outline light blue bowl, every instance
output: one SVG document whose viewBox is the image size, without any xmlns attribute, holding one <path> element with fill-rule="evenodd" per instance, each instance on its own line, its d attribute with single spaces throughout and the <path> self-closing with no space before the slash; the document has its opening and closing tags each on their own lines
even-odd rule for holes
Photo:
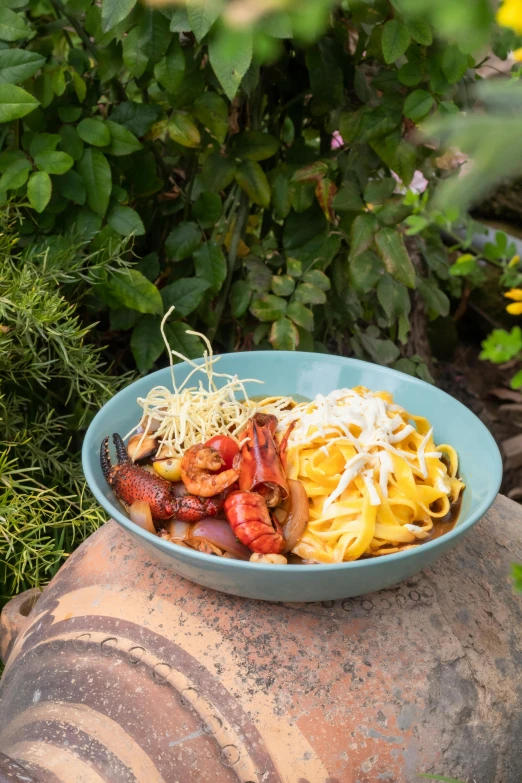
<svg viewBox="0 0 522 783">
<path fill-rule="evenodd" d="M 493 437 L 476 416 L 454 398 L 436 388 L 402 373 L 361 361 L 322 354 L 283 352 L 246 352 L 222 355 L 218 371 L 265 381 L 264 386 L 247 384 L 248 394 L 286 395 L 299 394 L 309 398 L 340 388 L 362 385 L 372 390 L 387 390 L 393 394 L 396 402 L 414 414 L 427 417 L 434 427 L 435 443 L 448 443 L 456 448 L 460 462 L 460 473 L 466 485 L 459 520 L 454 529 L 445 535 L 411 550 L 378 558 L 331 565 L 262 565 L 220 558 L 177 546 L 146 532 L 131 522 L 105 481 L 99 463 L 100 444 L 104 436 L 117 432 L 123 436 L 135 426 L 142 413 L 135 399 L 145 396 L 153 386 L 164 385 L 170 388 L 170 370 L 166 368 L 136 381 L 120 392 L 103 407 L 91 423 L 85 438 L 82 455 L 84 472 L 90 489 L 107 512 L 136 538 L 137 543 L 149 549 L 177 574 L 209 588 L 249 598 L 290 602 L 330 600 L 365 594 L 391 586 L 422 570 L 454 546 L 481 518 L 496 498 L 502 475 L 501 457 Z M 175 366 L 176 379 L 182 382 L 190 368 L 185 364 Z"/>
</svg>

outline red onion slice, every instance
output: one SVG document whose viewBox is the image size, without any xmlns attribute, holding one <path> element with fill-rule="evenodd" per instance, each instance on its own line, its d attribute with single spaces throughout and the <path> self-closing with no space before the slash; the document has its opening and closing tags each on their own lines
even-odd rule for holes
<svg viewBox="0 0 522 783">
<path fill-rule="evenodd" d="M 246 560 L 250 559 L 251 551 L 237 540 L 228 522 L 221 521 L 213 518 L 208 517 L 194 524 L 191 533 L 191 538 L 204 539 L 218 547 L 242 559 Z"/>
</svg>

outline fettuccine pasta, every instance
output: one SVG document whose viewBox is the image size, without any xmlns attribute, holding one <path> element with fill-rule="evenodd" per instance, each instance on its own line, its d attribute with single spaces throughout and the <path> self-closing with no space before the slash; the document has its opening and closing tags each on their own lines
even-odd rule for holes
<svg viewBox="0 0 522 783">
<path fill-rule="evenodd" d="M 453 503 L 457 502 L 465 484 L 458 478 L 458 459 L 455 450 L 447 444 L 435 446 L 432 427 L 426 418 L 413 415 L 394 403 L 392 395 L 386 392 L 371 392 L 362 387 L 335 391 L 326 396 L 318 395 L 315 401 L 289 406 L 289 399 L 275 398 L 263 400 L 262 409 L 276 411 L 279 418 L 278 432 L 281 439 L 291 423 L 295 423 L 288 442 L 287 457 L 288 477 L 302 482 L 309 500 L 309 523 L 292 552 L 307 561 L 333 563 L 390 553 L 417 545 L 432 534 L 434 523 L 447 516 Z"/>
</svg>

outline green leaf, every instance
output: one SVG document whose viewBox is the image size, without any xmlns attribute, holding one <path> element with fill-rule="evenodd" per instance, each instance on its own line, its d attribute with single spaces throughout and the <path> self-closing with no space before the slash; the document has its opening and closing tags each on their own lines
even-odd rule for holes
<svg viewBox="0 0 522 783">
<path fill-rule="evenodd" d="M 386 63 L 391 65 L 403 55 L 410 44 L 411 40 L 410 35 L 406 27 L 394 19 L 387 21 L 383 29 L 381 42 L 383 55 Z"/>
<path fill-rule="evenodd" d="M 38 169 L 45 171 L 49 174 L 53 174 L 58 175 L 63 174 L 69 170 L 74 164 L 74 160 L 71 156 L 64 152 L 56 151 L 52 151 L 48 152 L 44 152 L 35 156 L 34 161 Z"/>
<path fill-rule="evenodd" d="M 103 121 L 92 118 L 86 118 L 81 120 L 77 127 L 78 136 L 85 142 L 100 147 L 109 145 L 111 138 L 109 129 Z"/>
<path fill-rule="evenodd" d="M 103 0 L 101 15 L 103 32 L 106 32 L 111 29 L 128 16 L 136 4 L 136 0 Z"/>
<path fill-rule="evenodd" d="M 522 329 L 518 326 L 514 326 L 510 333 L 503 329 L 495 329 L 482 343 L 482 351 L 479 356 L 480 359 L 485 359 L 499 364 L 509 361 L 518 356 L 522 349 Z"/>
<path fill-rule="evenodd" d="M 113 108 L 111 115 L 111 121 L 124 127 L 137 137 L 144 136 L 159 118 L 161 114 L 161 108 L 154 104 L 144 104 L 131 101 L 127 101 L 121 103 Z M 111 126 L 107 120 L 108 127 L 111 131 Z"/>
<path fill-rule="evenodd" d="M 294 295 L 296 301 L 300 302 L 303 304 L 324 304 L 326 301 L 326 297 L 325 292 L 316 286 L 310 283 L 301 283 L 297 288 Z"/>
<path fill-rule="evenodd" d="M 71 106 L 60 106 L 57 111 L 60 120 L 65 123 L 72 123 L 77 121 L 81 115 L 82 111 L 81 107 Z"/>
<path fill-rule="evenodd" d="M 244 160 L 261 161 L 265 160 L 271 157 L 278 151 L 280 144 L 276 138 L 267 133 L 256 131 L 247 131 L 233 136 L 233 153 L 238 157 Z"/>
<path fill-rule="evenodd" d="M 163 310 L 163 304 L 159 290 L 141 273 L 134 269 L 122 269 L 114 272 L 108 282 L 103 285 L 103 296 L 110 302 L 111 306 L 122 307 L 127 307 L 141 313 L 162 314 Z"/>
<path fill-rule="evenodd" d="M 200 244 L 202 237 L 201 231 L 197 224 L 193 222 L 182 222 L 173 228 L 167 238 L 165 245 L 165 249 L 168 258 L 174 261 L 181 261 L 193 255 L 193 254 Z"/>
<path fill-rule="evenodd" d="M 135 210 L 127 206 L 117 205 L 111 209 L 107 217 L 108 224 L 119 234 L 126 237 L 132 234 L 138 236 L 145 234 L 145 229 L 142 220 Z"/>
<path fill-rule="evenodd" d="M 426 228 L 429 224 L 429 220 L 427 218 L 420 215 L 411 215 L 404 221 L 408 228 L 406 232 L 408 236 L 416 235 Z"/>
<path fill-rule="evenodd" d="M 236 165 L 233 159 L 229 157 L 223 157 L 218 151 L 210 155 L 205 161 L 202 168 L 202 177 L 204 185 L 208 190 L 215 191 L 221 191 L 228 187 L 234 179 L 236 169 Z"/>
<path fill-rule="evenodd" d="M 73 69 L 69 69 L 70 74 L 71 74 L 75 91 L 79 102 L 83 102 L 86 96 L 87 88 L 86 84 L 83 78 Z"/>
<path fill-rule="evenodd" d="M 15 149 L 8 149 L 1 153 L 0 154 L 0 172 L 4 172 L 11 164 L 17 160 L 26 159 L 26 157 L 23 151 L 17 148 Z"/>
<path fill-rule="evenodd" d="M 180 32 L 191 32 L 191 26 L 189 21 L 186 7 L 182 6 L 181 8 L 176 8 L 173 13 L 170 22 L 170 31 L 179 33 Z"/>
<path fill-rule="evenodd" d="M 352 259 L 369 248 L 373 241 L 378 225 L 376 220 L 372 215 L 364 214 L 356 217 L 352 225 L 351 232 L 350 259 Z"/>
<path fill-rule="evenodd" d="M 449 315 L 450 307 L 450 302 L 446 294 L 441 290 L 436 282 L 433 278 L 425 278 L 417 286 L 419 292 L 427 307 L 439 316 L 445 317 Z"/>
<path fill-rule="evenodd" d="M 373 251 L 367 250 L 351 259 L 349 267 L 349 275 L 350 283 L 357 292 L 363 294 L 373 290 L 379 281 L 384 271 L 383 262 Z"/>
<path fill-rule="evenodd" d="M 335 195 L 332 202 L 332 205 L 335 210 L 340 212 L 345 211 L 361 211 L 364 207 L 363 201 L 362 201 L 359 187 L 356 181 L 350 179 L 345 182 Z"/>
<path fill-rule="evenodd" d="M 198 222 L 202 229 L 207 229 L 211 228 L 216 224 L 220 217 L 222 212 L 222 202 L 220 196 L 216 193 L 204 191 L 199 194 L 192 208 L 192 215 Z"/>
<path fill-rule="evenodd" d="M 11 121 L 25 116 L 35 109 L 39 105 L 39 101 L 27 92 L 21 88 L 12 84 L 0 84 L 0 123 L 11 122 Z"/>
<path fill-rule="evenodd" d="M 215 138 L 221 143 L 225 140 L 228 130 L 228 109 L 226 104 L 222 97 L 214 92 L 205 92 L 198 97 L 194 102 L 193 111 L 194 115 L 211 134 Z"/>
<path fill-rule="evenodd" d="M 295 301 L 289 304 L 287 310 L 287 315 L 296 325 L 301 327 L 310 332 L 313 332 L 314 326 L 314 317 L 312 311 L 299 302 Z"/>
<path fill-rule="evenodd" d="M 284 317 L 273 322 L 270 332 L 269 341 L 276 350 L 283 350 L 292 351 L 296 350 L 299 340 L 299 334 L 295 325 L 288 318 Z"/>
<path fill-rule="evenodd" d="M 163 301 L 165 312 L 172 306 L 176 307 L 173 316 L 184 318 L 196 309 L 200 304 L 206 291 L 210 288 L 209 283 L 205 280 L 193 277 L 191 278 L 182 278 L 164 287 L 161 291 L 161 296 Z"/>
<path fill-rule="evenodd" d="M 400 355 L 400 349 L 390 340 L 379 339 L 370 334 L 360 333 L 360 340 L 365 350 L 374 361 L 380 364 L 389 365 L 394 363 Z"/>
<path fill-rule="evenodd" d="M 271 194 L 270 186 L 263 170 L 257 162 L 248 160 L 240 164 L 235 173 L 235 178 L 238 184 L 247 195 L 252 202 L 266 208 L 269 206 Z"/>
<path fill-rule="evenodd" d="M 221 0 L 187 0 L 187 14 L 191 29 L 199 43 L 207 34 L 220 14 L 222 9 L 222 4 Z"/>
<path fill-rule="evenodd" d="M 110 145 L 106 151 L 109 154 L 116 156 L 124 156 L 129 155 L 142 149 L 142 145 L 131 131 L 127 128 L 111 120 L 107 120 L 105 124 L 109 131 L 110 135 Z"/>
<path fill-rule="evenodd" d="M 156 65 L 154 69 L 154 74 L 158 82 L 170 93 L 175 93 L 180 86 L 184 76 L 185 68 L 185 60 L 182 48 L 177 40 L 172 40 L 165 56 Z"/>
<path fill-rule="evenodd" d="M 389 177 L 381 179 L 370 180 L 367 185 L 364 192 L 364 200 L 369 204 L 381 204 L 391 197 L 397 185 L 395 179 Z"/>
<path fill-rule="evenodd" d="M 456 44 L 451 44 L 446 47 L 442 58 L 442 70 L 449 84 L 455 84 L 461 80 L 468 68 L 468 56 L 462 53 Z"/>
<path fill-rule="evenodd" d="M 522 370 L 519 370 L 513 377 L 510 382 L 510 387 L 515 390 L 521 389 L 522 385 Z M 521 581 L 519 589 L 522 589 L 522 581 Z M 522 572 L 520 576 L 522 577 Z"/>
<path fill-rule="evenodd" d="M 222 27 L 210 38 L 208 49 L 210 62 L 215 73 L 228 98 L 233 101 L 242 79 L 249 67 L 252 60 L 253 48 L 253 38 L 251 29 L 237 29 Z"/>
<path fill-rule="evenodd" d="M 164 56 L 171 41 L 172 37 L 169 28 L 169 21 L 161 12 L 153 10 L 147 9 L 139 26 L 140 33 L 139 46 L 144 56 L 153 64 L 158 63 Z"/>
<path fill-rule="evenodd" d="M 85 204 L 86 198 L 86 189 L 85 184 L 79 174 L 75 170 L 71 170 L 62 175 L 57 181 L 58 191 L 66 198 L 81 206 Z"/>
<path fill-rule="evenodd" d="M 205 241 L 193 255 L 196 275 L 205 280 L 210 284 L 212 292 L 217 293 L 220 289 L 227 275 L 227 263 L 221 248 L 215 241 Z"/>
<path fill-rule="evenodd" d="M 82 158 L 77 164 L 77 169 L 85 184 L 87 193 L 87 202 L 90 208 L 101 217 L 105 215 L 109 202 L 110 195 L 112 188 L 112 178 L 110 166 L 104 154 L 97 149 L 87 148 Z"/>
<path fill-rule="evenodd" d="M 271 286 L 273 293 L 279 296 L 288 296 L 293 293 L 295 286 L 295 280 L 289 275 L 273 275 L 271 282 Z"/>
<path fill-rule="evenodd" d="M 276 320 L 285 315 L 287 304 L 286 300 L 280 297 L 270 294 L 268 294 L 262 297 L 254 299 L 250 307 L 250 311 L 260 322 L 271 322 Z"/>
<path fill-rule="evenodd" d="M 421 82 L 423 78 L 423 73 L 419 63 L 415 61 L 416 62 L 409 62 L 403 65 L 397 72 L 397 77 L 401 84 L 410 87 L 415 86 Z"/>
<path fill-rule="evenodd" d="M 404 244 L 404 240 L 400 232 L 395 229 L 389 228 L 381 228 L 375 236 L 375 241 L 380 255 L 383 260 L 387 270 L 392 277 L 399 282 L 411 288 L 415 286 L 415 274 L 413 266 Z"/>
<path fill-rule="evenodd" d="M 149 280 L 153 282 L 160 276 L 160 266 L 158 254 L 155 252 L 151 252 L 138 261 L 136 268 Z"/>
<path fill-rule="evenodd" d="M 309 283 L 324 291 L 330 290 L 331 286 L 330 280 L 326 274 L 320 270 L 316 269 L 313 269 L 306 272 L 303 276 L 303 280 L 305 283 Z"/>
<path fill-rule="evenodd" d="M 55 151 L 58 144 L 61 140 L 60 134 L 39 133 L 34 135 L 29 146 L 29 153 L 33 158 L 37 155 L 42 153 Z"/>
<path fill-rule="evenodd" d="M 30 172 L 32 168 L 31 163 L 25 158 L 17 160 L 10 164 L 0 179 L 0 191 L 14 190 L 23 186 L 27 181 Z"/>
<path fill-rule="evenodd" d="M 263 31 L 268 35 L 277 38 L 284 39 L 293 38 L 292 21 L 290 15 L 284 11 L 276 11 L 263 17 L 261 21 Z"/>
<path fill-rule="evenodd" d="M 41 68 L 46 58 L 35 52 L 15 48 L 0 50 L 0 84 L 16 84 L 24 81 L 28 79 L 32 76 Z"/>
<path fill-rule="evenodd" d="M 187 325 L 178 321 L 165 324 L 165 330 L 169 344 L 171 349 L 176 351 L 189 359 L 199 358 L 203 355 L 204 347 L 200 339 L 194 335 L 187 334 L 187 329 L 191 329 Z M 174 362 L 180 361 L 177 357 L 173 356 Z"/>
<path fill-rule="evenodd" d="M 323 178 L 316 184 L 315 193 L 317 199 L 327 220 L 332 223 L 335 222 L 335 213 L 333 212 L 332 205 L 333 199 L 337 191 L 336 186 L 333 181 L 328 178 Z"/>
<path fill-rule="evenodd" d="M 389 319 L 393 319 L 403 315 L 407 316 L 411 309 L 411 305 L 409 295 L 407 289 L 402 284 L 397 282 L 388 274 L 384 274 L 381 278 L 377 286 L 377 297 L 381 306 Z"/>
<path fill-rule="evenodd" d="M 412 39 L 416 42 L 423 46 L 430 46 L 433 42 L 433 36 L 431 28 L 428 22 L 421 18 L 417 17 L 406 20 L 406 27 Z"/>
<path fill-rule="evenodd" d="M 76 161 L 80 160 L 84 152 L 84 144 L 77 134 L 75 127 L 68 125 L 61 127 L 59 132 L 60 138 L 60 145 L 63 151 L 68 154 Z"/>
<path fill-rule="evenodd" d="M 132 334 L 130 343 L 132 352 L 138 369 L 141 373 L 146 373 L 152 368 L 157 359 L 161 356 L 165 349 L 165 345 L 160 328 L 161 322 L 160 318 L 150 315 L 145 315 L 135 324 Z"/>
<path fill-rule="evenodd" d="M 278 167 L 270 171 L 270 181 L 272 197 L 272 210 L 276 218 L 282 220 L 287 217 L 292 207 L 291 191 L 293 187 L 290 182 L 288 174 L 284 167 Z"/>
<path fill-rule="evenodd" d="M 403 110 L 404 116 L 416 123 L 423 119 L 430 111 L 434 104 L 434 98 L 430 93 L 424 90 L 416 90 L 408 95 L 405 101 Z"/>
<path fill-rule="evenodd" d="M 133 27 L 124 38 L 122 44 L 122 52 L 123 62 L 125 67 L 133 78 L 140 78 L 145 72 L 148 66 L 149 61 L 141 46 L 142 31 L 140 27 Z"/>
<path fill-rule="evenodd" d="M 39 213 L 42 213 L 50 200 L 52 192 L 52 185 L 50 177 L 46 172 L 40 171 L 32 174 L 27 185 L 27 193 L 29 202 L 32 208 Z"/>
<path fill-rule="evenodd" d="M 0 40 L 10 42 L 16 41 L 27 37 L 31 34 L 31 30 L 26 24 L 23 16 L 7 8 L 0 8 Z"/>
<path fill-rule="evenodd" d="M 292 179 L 293 182 L 317 182 L 323 178 L 327 173 L 329 168 L 328 164 L 322 161 L 316 161 L 312 163 L 300 168 L 293 174 Z"/>
<path fill-rule="evenodd" d="M 230 305 L 232 315 L 236 318 L 241 318 L 246 312 L 250 303 L 252 295 L 252 291 L 247 283 L 241 279 L 233 283 L 230 292 Z"/>
<path fill-rule="evenodd" d="M 199 146 L 201 139 L 200 132 L 189 114 L 183 111 L 174 111 L 169 118 L 167 128 L 170 138 L 177 143 L 185 147 L 192 148 Z"/>
<path fill-rule="evenodd" d="M 289 275 L 295 278 L 299 278 L 302 274 L 302 264 L 299 260 L 292 258 L 288 258 L 286 263 L 288 276 Z"/>
</svg>

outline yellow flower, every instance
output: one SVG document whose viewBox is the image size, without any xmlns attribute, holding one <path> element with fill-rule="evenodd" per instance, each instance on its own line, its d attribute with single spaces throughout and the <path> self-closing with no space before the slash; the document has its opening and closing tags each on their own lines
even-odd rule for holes
<svg viewBox="0 0 522 783">
<path fill-rule="evenodd" d="M 505 0 L 497 13 L 497 20 L 498 24 L 505 27 L 509 27 L 519 34 L 522 34 L 522 0 Z"/>
<path fill-rule="evenodd" d="M 506 307 L 507 312 L 513 315 L 522 315 L 522 301 L 520 302 L 515 302 L 511 304 Z"/>
<path fill-rule="evenodd" d="M 513 54 L 514 59 L 518 62 L 522 62 L 522 48 L 517 48 L 519 49 L 514 50 L 512 54 Z"/>
<path fill-rule="evenodd" d="M 522 302 L 522 289 L 516 288 L 514 288 L 509 291 L 504 293 L 504 297 L 515 300 L 517 302 Z"/>
<path fill-rule="evenodd" d="M 519 255 L 515 255 L 510 261 L 508 265 L 511 268 L 515 267 L 519 264 L 520 260 L 520 256 Z M 522 52 L 522 48 L 520 51 Z"/>
</svg>

